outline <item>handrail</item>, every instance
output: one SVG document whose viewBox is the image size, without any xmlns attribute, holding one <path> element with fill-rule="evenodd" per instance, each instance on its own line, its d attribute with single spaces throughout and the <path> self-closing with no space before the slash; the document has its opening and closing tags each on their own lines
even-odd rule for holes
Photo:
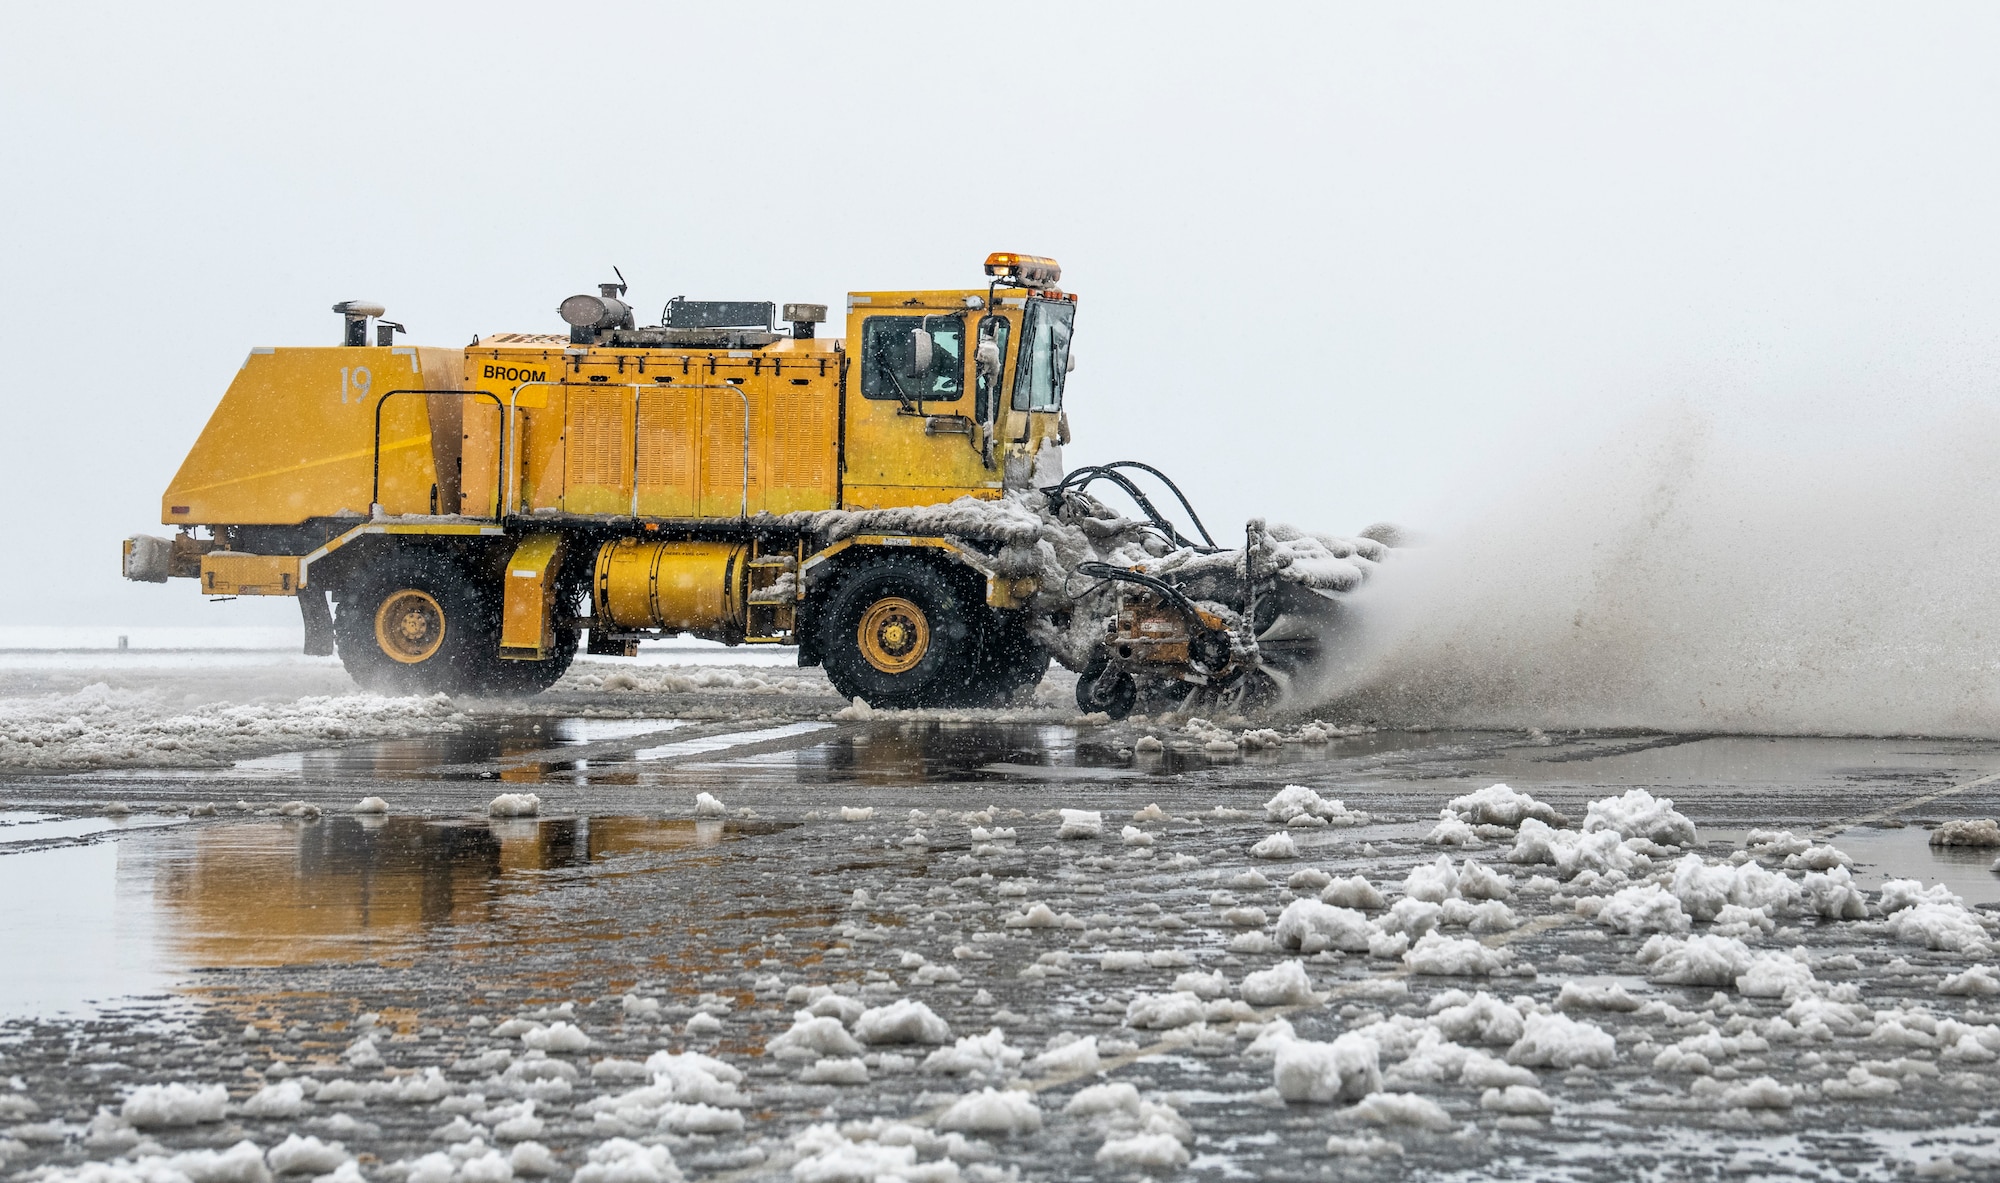
<svg viewBox="0 0 2000 1183">
<path fill-rule="evenodd" d="M 383 407 L 390 398 L 402 394 L 448 394 L 461 397 L 474 396 L 490 398 L 500 407 L 498 396 L 487 390 L 436 390 L 413 388 L 404 388 L 385 392 L 377 401 L 374 413 L 373 464 L 371 483 L 370 512 L 373 517 L 379 504 L 380 462 L 380 442 Z M 500 479 L 502 475 L 496 466 L 495 518 L 500 517 Z M 504 463 L 504 456 L 496 454 L 496 465 Z"/>
<path fill-rule="evenodd" d="M 747 396 L 741 386 L 733 383 L 701 384 L 617 383 L 613 384 L 591 383 L 588 388 L 601 388 L 605 386 L 623 386 L 634 390 L 634 414 L 632 468 L 632 517 L 638 517 L 638 489 L 640 396 L 644 390 L 729 390 L 736 393 L 743 405 L 743 439 L 741 469 L 741 498 L 739 516 L 747 520 L 751 412 Z M 518 465 L 515 454 L 514 413 L 520 391 L 530 386 L 559 386 L 582 385 L 562 382 L 532 381 L 519 384 L 510 395 L 504 427 L 505 461 L 510 482 L 518 480 Z M 518 497 L 510 497 L 509 504 L 518 509 Z"/>
</svg>

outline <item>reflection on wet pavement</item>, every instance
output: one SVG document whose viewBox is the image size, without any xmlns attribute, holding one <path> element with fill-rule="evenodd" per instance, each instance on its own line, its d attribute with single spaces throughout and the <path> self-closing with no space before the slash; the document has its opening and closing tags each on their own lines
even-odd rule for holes
<svg viewBox="0 0 2000 1183">
<path fill-rule="evenodd" d="M 310 754 L 229 786 L 269 803 L 296 796 L 341 809 L 368 777 L 396 811 L 387 817 L 234 815 L 88 846 L 0 857 L 0 892 L 38 885 L 53 916 L 37 938 L 0 913 L 0 959 L 35 951 L 47 967 L 146 953 L 116 981 L 0 987 L 0 1012 L 50 1014 L 50 991 L 184 989 L 191 1033 L 136 1034 L 102 1077 L 73 1071 L 55 1035 L 30 1087 L 77 1115 L 149 1079 L 224 1079 L 236 1094 L 300 1072 L 366 1089 L 436 1068 L 459 1109 L 326 1100 L 298 1128 L 340 1131 L 390 1178 L 439 1142 L 446 1116 L 531 1096 L 566 1172 L 612 1135 L 661 1139 L 689 1177 L 790 1178 L 792 1139 L 814 1122 L 932 1121 L 945 1103 L 1016 1074 L 1047 1089 L 1032 1134 L 972 1130 L 970 1164 L 1021 1166 L 1023 1177 L 1129 1179 L 1130 1168 L 1095 1163 L 1107 1130 L 1064 1109 L 1076 1087 L 1117 1080 L 1186 1121 L 1195 1176 L 1660 1178 L 1722 1174 L 1736 1148 L 1805 1139 L 1818 1162 L 1890 1162 L 1900 1139 L 1962 1128 L 1989 1095 L 1994 1061 L 1917 1042 L 1918 1012 L 1985 1030 L 1993 1000 L 1938 985 L 1992 952 L 1928 945 L 1877 917 L 1829 920 L 1803 906 L 1738 928 L 1746 949 L 1808 969 L 1823 1013 L 1861 999 L 1898 1044 L 1853 1029 L 1808 1039 L 1776 1025 L 1794 999 L 1745 990 L 1732 976 L 1674 981 L 1639 958 L 1647 940 L 1720 930 L 1719 918 L 1653 932 L 1616 930 L 1584 907 L 1643 879 L 1669 879 L 1683 852 L 1663 848 L 1613 877 L 1510 862 L 1511 834 L 1448 850 L 1427 841 L 1444 799 L 1504 780 L 1566 812 L 1578 834 L 1587 802 L 1641 787 L 1672 798 L 1699 828 L 1698 855 L 1723 873 L 1751 828 L 1788 828 L 1846 849 L 1865 888 L 1899 876 L 1943 885 L 1974 903 L 2000 901 L 1989 852 L 1931 849 L 1925 821 L 2000 811 L 2000 784 L 1939 798 L 2000 766 L 2000 746 L 1902 741 L 1379 733 L 1257 751 L 1138 753 L 1133 729 L 893 718 L 851 725 L 755 718 L 651 740 L 666 720 L 486 726 L 478 734 Z M 1423 922 L 1409 879 L 1441 858 L 1461 871 L 1476 858 L 1502 890 L 1435 903 L 1431 921 L 1493 964 L 1413 973 L 1399 946 L 1283 947 L 1274 923 L 1354 874 L 1401 903 L 1356 903 L 1372 926 Z M 1277 1016 L 1314 1042 L 1373 1030 L 1391 1091 L 1424 1097 L 1445 1125 L 1355 1126 L 1351 1107 L 1278 1102 L 1252 1025 Z M 843 1086 L 769 1047 L 828 987 L 848 998 L 825 1013 L 919 1001 L 950 1028 L 940 1053 L 970 1058 L 984 1040 L 1018 1054 L 987 1075 L 928 1064 L 934 1046 L 870 1045 L 851 1054 L 867 1085 Z M 1613 1049 L 1590 1063 L 1521 1058 L 1506 1037 L 1467 1033 L 1492 1080 L 1531 1080 L 1534 1107 L 1500 1114 L 1446 1061 L 1403 1039 L 1483 990 L 1499 1012 L 1583 1024 Z M 677 1132 L 619 1107 L 658 1051 L 712 1054 L 744 1073 L 742 1123 L 714 1134 Z M 1306 784 L 1373 819 L 1355 826 L 1272 821 L 1265 803 L 1286 783 Z M 1100 1037 L 1104 1074 L 1059 1079 L 1028 1061 L 1072 1035 Z M 501 779 L 536 786 L 549 816 L 493 822 L 480 817 Z M 591 1041 L 538 1060 L 523 1039 L 559 1013 Z M 1296 961 L 1306 992 L 1250 1006 L 1251 982 Z M 1765 1075 L 1795 1091 L 1769 1110 L 1714 1100 Z M 1329 1132 L 1360 1142 L 1379 1133 L 1406 1148 L 1381 1159 L 1327 1151 Z M 1864 1105 L 1836 1091 L 1871 1064 L 1899 1076 Z M 380 1016 L 382 1069 L 354 1060 L 362 1015 Z M 1184 993 L 1194 1019 L 1167 1028 L 1134 1016 Z M 1630 993 L 1629 1006 L 1563 1002 L 1565 985 Z M 1700 1072 L 1657 1066 L 1712 1036 Z M 1068 833 L 1064 809 L 1103 812 L 1091 837 Z M 246 1122 L 247 1136 L 274 1145 L 292 1126 Z M 1903 803 L 1903 828 L 1852 825 Z"/>
</svg>

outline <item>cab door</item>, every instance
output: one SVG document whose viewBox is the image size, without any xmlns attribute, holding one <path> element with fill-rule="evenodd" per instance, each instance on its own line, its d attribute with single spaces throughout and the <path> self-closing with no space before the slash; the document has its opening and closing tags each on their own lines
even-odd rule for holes
<svg viewBox="0 0 2000 1183">
<path fill-rule="evenodd" d="M 891 306 L 859 304 L 850 313 L 847 340 L 852 351 L 845 395 L 846 419 L 844 505 L 851 509 L 937 504 L 968 495 L 997 499 L 1002 489 L 1001 472 L 986 466 L 974 395 L 976 377 L 973 336 L 979 311 L 967 308 L 964 298 L 951 294 L 947 300 L 910 300 Z"/>
</svg>

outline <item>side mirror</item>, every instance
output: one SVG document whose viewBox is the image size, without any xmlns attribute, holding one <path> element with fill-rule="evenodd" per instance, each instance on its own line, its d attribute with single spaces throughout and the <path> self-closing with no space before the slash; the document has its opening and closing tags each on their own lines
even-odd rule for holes
<svg viewBox="0 0 2000 1183">
<path fill-rule="evenodd" d="M 1074 372 L 1077 367 L 1077 361 L 1073 346 L 1066 353 L 1066 358 L 1065 373 Z"/>
<path fill-rule="evenodd" d="M 933 344 L 931 335 L 927 329 L 920 327 L 911 330 L 910 367 L 907 376 L 915 378 L 924 378 L 930 375 L 933 363 Z"/>
<path fill-rule="evenodd" d="M 975 359 L 978 374 L 985 377 L 998 377 L 1002 367 L 1002 360 L 999 347 L 996 341 L 989 337 L 980 340 L 976 348 Z"/>
</svg>

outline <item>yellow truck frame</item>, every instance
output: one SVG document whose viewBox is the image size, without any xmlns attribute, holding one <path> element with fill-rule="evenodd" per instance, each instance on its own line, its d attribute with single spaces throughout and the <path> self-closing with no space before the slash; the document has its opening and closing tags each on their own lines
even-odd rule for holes
<svg viewBox="0 0 2000 1183">
<path fill-rule="evenodd" d="M 380 306 L 346 301 L 344 345 L 253 349 L 163 496 L 162 519 L 177 535 L 126 539 L 123 570 L 133 580 L 196 579 L 209 596 L 284 595 L 300 599 L 308 653 L 335 653 L 363 686 L 396 692 L 533 693 L 556 681 L 577 652 L 631 656 L 642 639 L 688 633 L 730 644 L 797 644 L 802 665 L 822 664 L 840 693 L 886 707 L 991 703 L 1041 678 L 1049 658 L 1031 633 L 1036 580 L 1003 571 L 997 543 L 957 529 L 857 530 L 855 511 L 901 511 L 897 520 L 922 524 L 922 508 L 1000 496 L 1057 478 L 1067 430 L 1062 401 L 1076 301 L 1050 259 L 999 252 L 986 260 L 986 288 L 850 293 L 845 338 L 818 337 L 824 306 L 770 304 L 674 300 L 655 326 L 637 326 L 622 281 L 561 303 L 568 334 L 498 333 L 459 350 L 398 344 Z"/>
</svg>

